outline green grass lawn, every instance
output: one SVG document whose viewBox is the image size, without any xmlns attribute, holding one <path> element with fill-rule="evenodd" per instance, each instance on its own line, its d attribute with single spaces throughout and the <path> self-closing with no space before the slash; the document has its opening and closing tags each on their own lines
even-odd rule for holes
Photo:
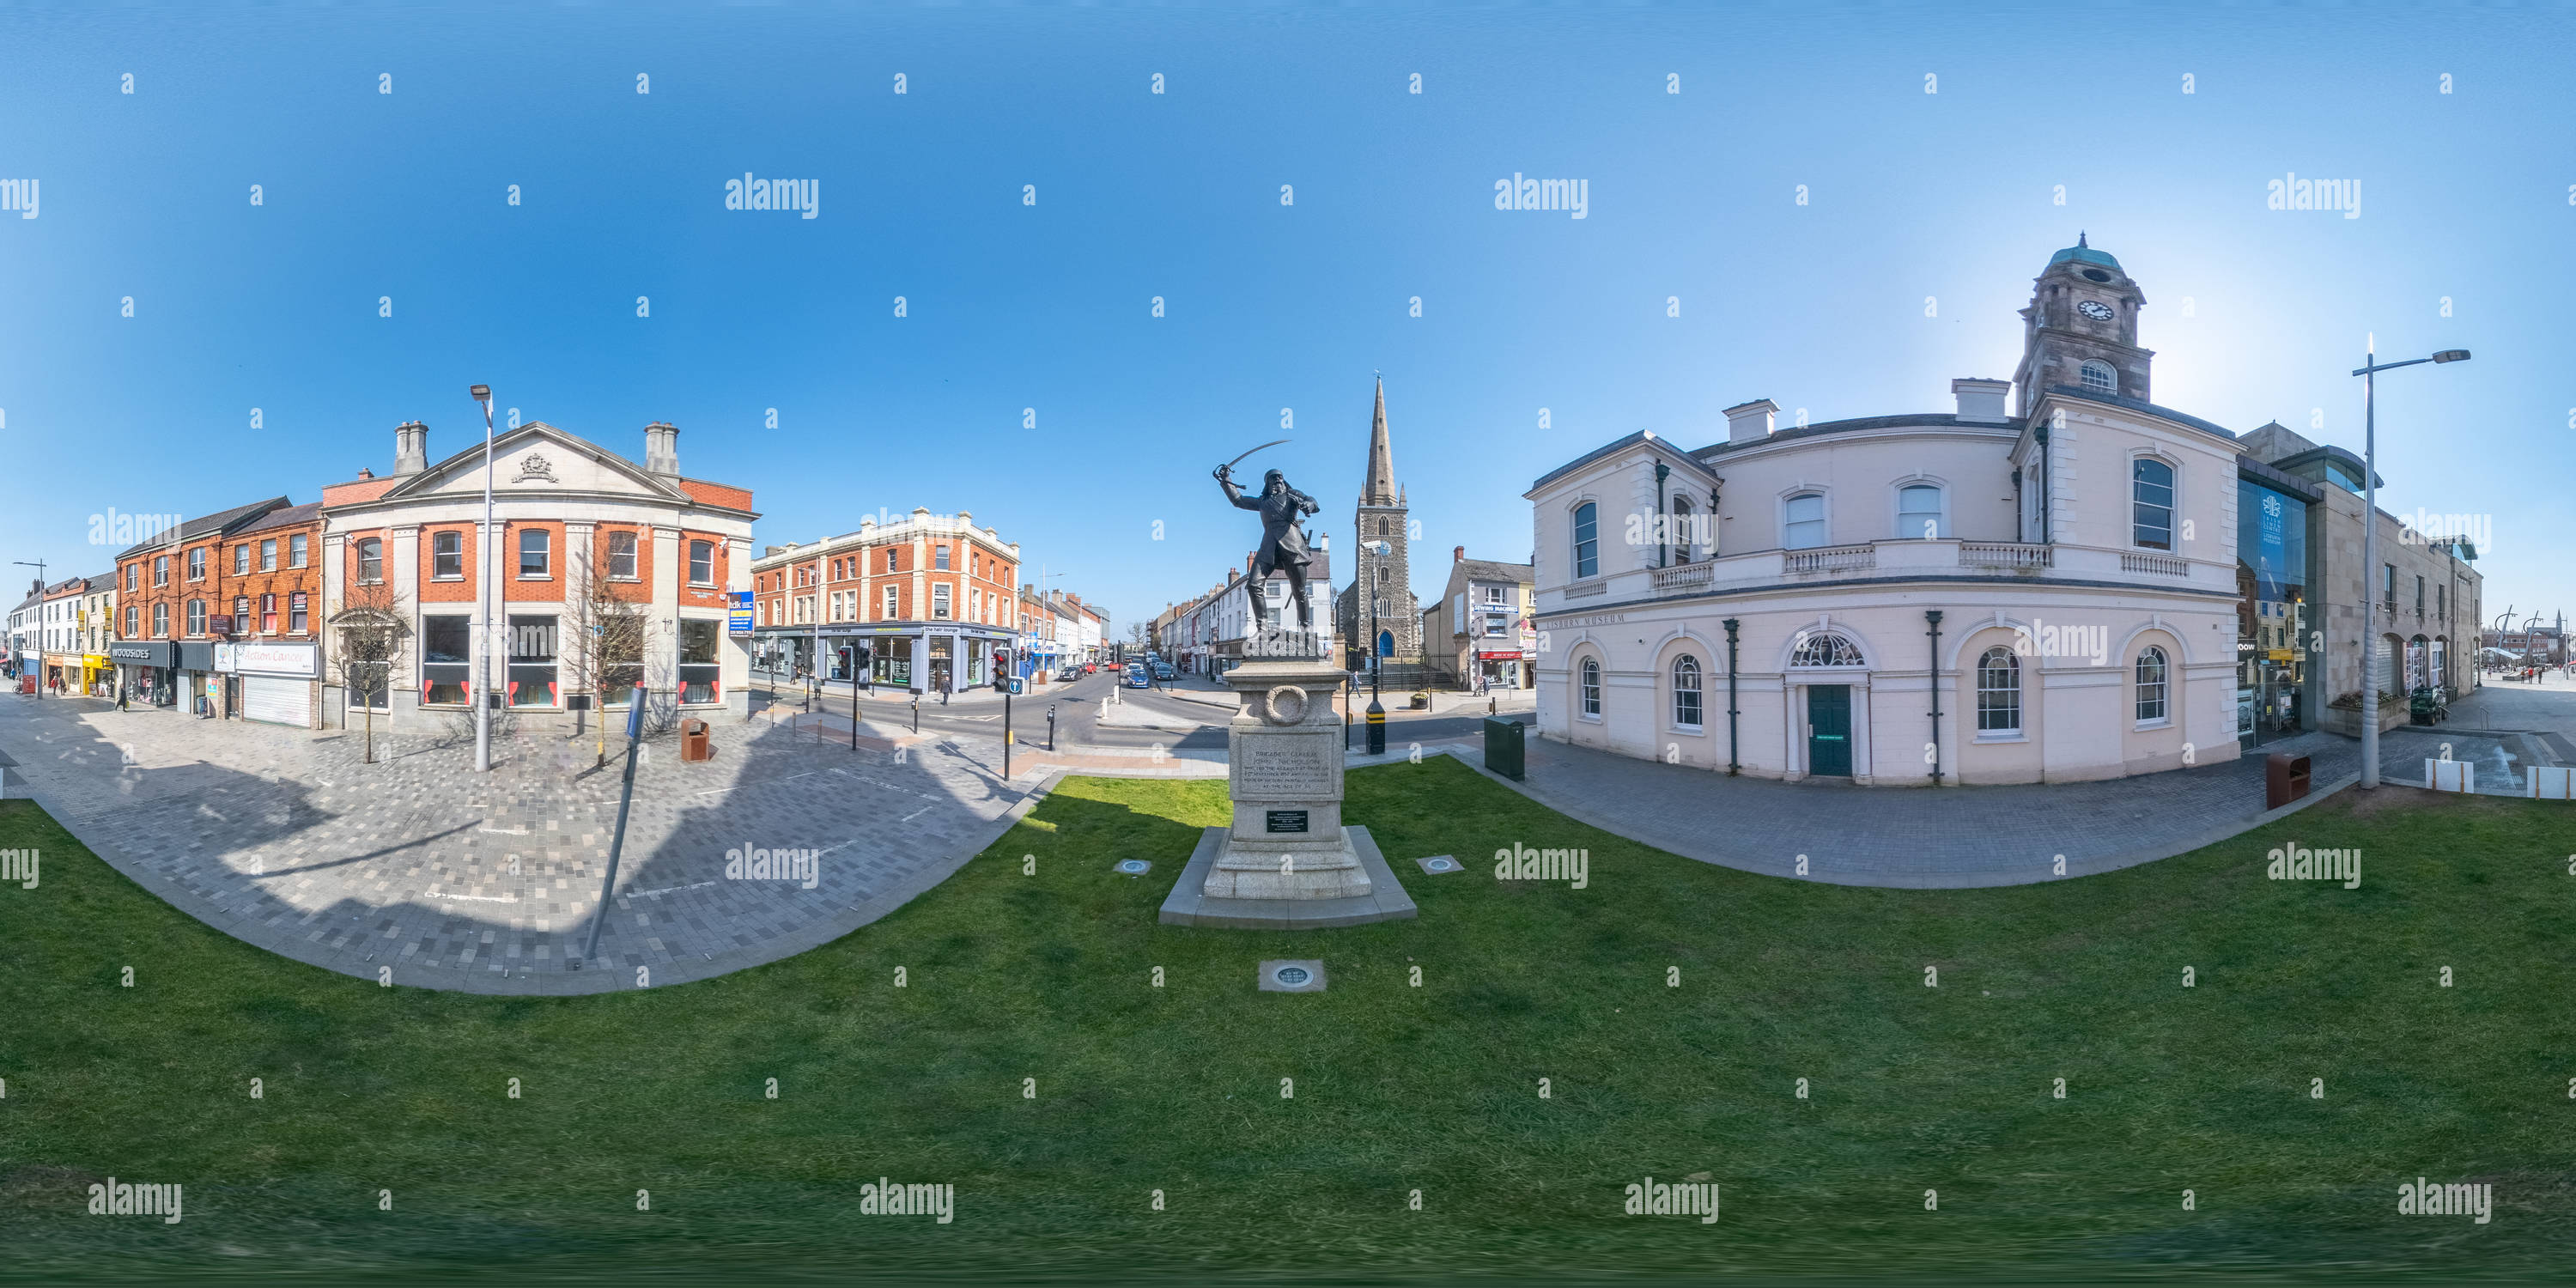
<svg viewBox="0 0 2576 1288">
<path fill-rule="evenodd" d="M 2102 877 L 1979 891 L 1866 890 L 1757 877 L 1662 854 L 1563 819 L 1447 760 L 1351 773 L 1347 816 L 1369 826 L 1422 909 L 1419 921 L 1298 934 L 1161 928 L 1154 917 L 1202 827 L 1224 821 L 1223 783 L 1073 779 L 951 881 L 877 924 L 795 959 L 701 983 L 596 997 L 506 1000 L 378 986 L 269 956 L 182 917 L 105 867 L 30 805 L 0 804 L 0 846 L 42 849 L 41 886 L 0 891 L 0 1273 L 189 1267 L 236 1274 L 471 1267 L 503 1259 L 541 1270 L 798 1269 L 997 1277 L 1301 1268 L 1394 1276 L 1561 1272 L 1973 1275 L 2333 1267 L 2436 1277 L 2559 1270 L 2576 1231 L 2575 814 L 2563 805 L 2383 792 L 2373 813 L 2336 799 L 2240 841 Z M 1622 1215 L 1623 1184 L 1706 1172 L 1724 1188 L 1721 1221 Z M 84 1215 L 86 1184 L 106 1176 L 186 1185 L 183 1223 Z M 2361 888 L 2265 880 L 2264 850 L 2288 841 L 2365 851 Z M 2413 1177 L 2494 1184 L 2494 1221 L 2398 1215 L 2397 1184 Z M 1490 856 L 1512 844 L 1589 849 L 1590 886 L 1495 880 Z M 955 1223 L 858 1214 L 861 1181 L 953 1183 Z M 1332 982 L 1320 996 L 1256 993 L 1257 960 L 1321 956 Z M 1468 872 L 1428 879 L 1408 859 L 1455 853 Z M 1109 872 L 1125 856 L 1156 861 L 1143 880 Z"/>
</svg>

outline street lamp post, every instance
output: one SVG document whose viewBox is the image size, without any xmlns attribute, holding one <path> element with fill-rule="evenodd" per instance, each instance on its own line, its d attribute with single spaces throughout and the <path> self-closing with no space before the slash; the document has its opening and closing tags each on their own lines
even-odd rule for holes
<svg viewBox="0 0 2576 1288">
<path fill-rule="evenodd" d="M 477 618 L 483 634 L 476 651 L 477 679 L 474 693 L 476 713 L 476 772 L 489 772 L 491 767 L 490 744 L 490 705 L 492 697 L 490 652 L 494 644 L 491 620 L 489 584 L 498 565 L 492 537 L 493 483 L 493 416 L 490 386 L 476 383 L 469 388 L 469 395 L 481 404 L 487 427 L 484 479 L 483 517 L 478 540 L 478 557 L 482 566 L 476 578 L 477 594 Z"/>
<path fill-rule="evenodd" d="M 1368 646 L 1371 652 L 1372 702 L 1367 713 L 1367 750 L 1369 755 L 1381 755 L 1385 749 L 1385 713 L 1381 701 L 1382 663 L 1383 652 L 1380 640 L 1379 608 L 1382 596 L 1383 566 L 1375 564 L 1372 568 L 1371 595 L 1371 624 Z M 1389 542 L 1362 542 L 1364 550 L 1382 558 L 1392 550 Z"/>
<path fill-rule="evenodd" d="M 2360 788 L 2375 791 L 2380 781 L 2379 742 L 2376 608 L 2381 587 L 2376 548 L 2375 375 L 2379 371 L 2426 363 L 2448 363 L 2470 359 L 2470 352 L 2463 349 L 2437 351 L 2432 357 L 2380 364 L 2375 361 L 2375 335 L 2367 340 L 2365 366 L 2350 373 L 2365 380 L 2365 492 L 2363 569 L 2364 613 L 2361 644 L 2362 682 L 2362 759 Z"/>
</svg>

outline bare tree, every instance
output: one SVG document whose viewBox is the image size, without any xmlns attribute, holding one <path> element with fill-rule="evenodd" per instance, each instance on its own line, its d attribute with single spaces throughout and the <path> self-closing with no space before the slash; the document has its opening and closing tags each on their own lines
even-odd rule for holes
<svg viewBox="0 0 2576 1288">
<path fill-rule="evenodd" d="M 649 588 L 637 581 L 600 576 L 587 551 L 578 553 L 585 592 L 567 606 L 560 652 L 573 671 L 566 689 L 592 695 L 598 765 L 604 766 L 607 713 L 612 701 L 621 706 L 631 699 L 633 687 L 644 675 L 644 662 L 651 623 Z"/>
<path fill-rule="evenodd" d="M 330 623 L 339 638 L 331 663 L 345 689 L 366 712 L 364 762 L 372 764 L 372 719 L 374 710 L 388 702 L 393 665 L 413 631 L 399 597 L 391 584 L 380 581 L 348 585 Z"/>
</svg>

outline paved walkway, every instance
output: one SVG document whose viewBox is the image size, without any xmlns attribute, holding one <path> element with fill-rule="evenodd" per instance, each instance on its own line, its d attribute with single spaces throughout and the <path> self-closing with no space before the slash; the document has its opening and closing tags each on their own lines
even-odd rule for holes
<svg viewBox="0 0 2576 1288">
<path fill-rule="evenodd" d="M 1794 877 L 1833 883 L 1889 887 L 1960 888 L 2057 880 L 2060 855 L 2068 878 L 2109 871 L 2180 854 L 2280 819 L 2359 779 L 2359 741 L 2311 732 L 2282 740 L 2221 764 L 2098 782 L 1931 790 L 1739 778 L 1532 738 L 1526 743 L 1526 781 L 1505 784 L 1568 816 L 1669 852 L 1744 871 Z M 2503 784 L 2503 745 L 2497 737 L 2454 728 L 2393 730 L 2382 737 L 2382 776 L 2387 784 L 2421 784 L 2424 759 L 2440 757 L 2447 742 L 2454 758 L 2479 762 L 2483 790 L 2520 796 L 2519 777 Z M 2310 756 L 2314 791 L 2302 801 L 2278 811 L 2264 810 L 2265 752 Z M 1458 743 L 1447 749 L 1482 770 L 1482 743 Z"/>
<path fill-rule="evenodd" d="M 390 964 L 397 984 L 490 993 L 576 993 L 635 987 L 635 966 L 649 966 L 654 986 L 699 979 L 789 956 L 846 934 L 926 891 L 1000 836 L 1059 770 L 1024 761 L 1005 784 L 995 756 L 935 738 L 904 748 L 814 742 L 810 730 L 719 727 L 714 761 L 681 764 L 674 739 L 647 743 L 613 901 L 596 960 L 580 960 L 598 900 L 619 797 L 621 760 L 595 771 L 593 743 L 520 735 L 495 738 L 495 773 L 474 774 L 471 744 L 377 737 L 378 765 L 361 765 L 359 735 L 200 720 L 164 711 L 117 712 L 106 702 L 0 697 L 0 754 L 11 761 L 12 795 L 30 795 L 111 865 L 187 913 L 262 948 L 369 979 Z M 727 879 L 728 849 L 812 851 L 817 881 Z"/>
</svg>

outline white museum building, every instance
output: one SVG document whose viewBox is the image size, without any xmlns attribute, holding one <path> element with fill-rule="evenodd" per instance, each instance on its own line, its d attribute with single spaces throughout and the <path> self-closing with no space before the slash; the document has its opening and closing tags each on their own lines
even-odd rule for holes
<svg viewBox="0 0 2576 1288">
<path fill-rule="evenodd" d="M 1671 763 L 1789 780 L 1832 775 L 1863 784 L 1937 785 L 2104 779 L 2238 756 L 2238 438 L 2225 429 L 2150 402 L 2150 351 L 2136 347 L 2142 294 L 2113 257 L 2078 240 L 2037 277 L 2015 378 L 1954 380 L 1955 412 L 1870 417 L 1782 428 L 1768 399 L 1730 408 L 1726 441 L 1689 451 L 1647 431 L 1612 442 L 1546 474 L 1532 487 L 1540 736 Z"/>
</svg>

